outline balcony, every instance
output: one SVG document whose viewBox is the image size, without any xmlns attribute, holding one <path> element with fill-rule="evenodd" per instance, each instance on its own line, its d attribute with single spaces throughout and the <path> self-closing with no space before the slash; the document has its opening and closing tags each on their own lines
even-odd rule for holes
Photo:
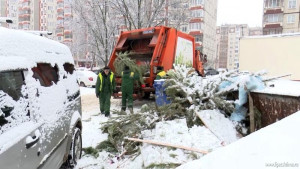
<svg viewBox="0 0 300 169">
<path fill-rule="evenodd" d="M 62 15 L 58 15 L 57 18 L 57 20 L 63 20 L 64 16 Z"/>
<path fill-rule="evenodd" d="M 283 30 L 283 27 L 279 26 L 280 27 L 277 26 L 273 26 L 275 27 L 264 27 L 263 30 L 263 35 L 267 35 L 278 34 L 282 34 Z"/>
<path fill-rule="evenodd" d="M 25 25 L 30 24 L 30 21 L 25 21 L 27 20 L 24 21 L 18 22 L 22 24 L 20 25 Z"/>
<path fill-rule="evenodd" d="M 72 39 L 71 38 L 67 38 L 66 39 L 65 38 L 63 42 L 65 43 L 66 42 L 72 42 Z"/>
<path fill-rule="evenodd" d="M 58 29 L 63 28 L 65 26 L 62 24 L 57 24 L 56 27 Z"/>
<path fill-rule="evenodd" d="M 280 22 L 274 22 L 272 23 L 265 23 L 263 24 L 263 28 L 275 28 L 282 27 L 282 24 L 284 23 Z"/>
<path fill-rule="evenodd" d="M 20 13 L 19 18 L 23 18 L 30 17 L 30 14 L 21 14 Z"/>
<path fill-rule="evenodd" d="M 71 17 L 72 15 L 72 13 L 66 13 L 65 11 L 64 16 L 67 17 Z"/>
<path fill-rule="evenodd" d="M 202 5 L 198 5 L 196 6 L 192 6 L 191 5 L 190 10 L 195 10 L 204 9 L 204 6 Z"/>
<path fill-rule="evenodd" d="M 30 10 L 30 6 L 23 6 L 19 8 L 19 11 L 25 11 Z"/>
<path fill-rule="evenodd" d="M 203 34 L 202 30 L 192 30 L 189 32 L 189 36 L 190 35 L 194 36 Z"/>
<path fill-rule="evenodd" d="M 189 23 L 198 23 L 203 22 L 203 18 L 192 18 Z"/>
<path fill-rule="evenodd" d="M 201 47 L 202 46 L 202 42 L 195 42 L 195 47 L 198 48 L 196 47 Z"/>
<path fill-rule="evenodd" d="M 56 35 L 59 36 L 63 36 L 63 28 L 60 28 L 56 29 Z"/>
<path fill-rule="evenodd" d="M 64 32 L 64 34 L 71 34 L 73 32 L 69 29 L 65 29 Z"/>
<path fill-rule="evenodd" d="M 274 14 L 283 13 L 283 8 L 281 7 L 277 7 L 279 8 L 272 8 L 264 9 L 264 14 Z"/>
<path fill-rule="evenodd" d="M 23 3 L 27 3 L 26 2 L 30 3 L 30 0 L 22 0 L 19 2 Z"/>
</svg>

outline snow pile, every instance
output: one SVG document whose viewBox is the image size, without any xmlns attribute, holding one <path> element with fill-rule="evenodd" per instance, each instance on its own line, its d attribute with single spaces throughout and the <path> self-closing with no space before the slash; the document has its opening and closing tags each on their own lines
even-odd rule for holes
<svg viewBox="0 0 300 169">
<path fill-rule="evenodd" d="M 143 139 L 150 140 L 154 140 L 160 142 L 178 145 L 194 148 L 205 151 L 214 149 L 217 147 L 221 146 L 221 142 L 215 135 L 210 132 L 207 128 L 199 126 L 199 127 L 195 126 L 191 128 L 187 128 L 186 119 L 178 119 L 172 121 L 158 122 L 154 130 L 146 130 L 142 132 Z M 143 166 L 147 168 L 152 165 L 169 164 L 174 164 L 178 165 L 194 158 L 198 158 L 203 155 L 199 153 L 194 153 L 195 156 L 192 156 L 193 152 L 180 149 L 173 149 L 169 147 L 161 147 L 154 145 L 144 144 L 141 148 L 141 154 L 143 162 Z"/>
<path fill-rule="evenodd" d="M 211 132 L 215 134 L 220 140 L 224 141 L 223 145 L 224 144 L 229 144 L 238 140 L 237 133 L 235 127 L 235 125 L 227 118 L 225 118 L 223 114 L 221 114 L 219 110 L 206 110 L 198 112 L 197 113 L 197 114 L 201 119 L 205 126 L 211 130 Z"/>
<path fill-rule="evenodd" d="M 258 89 L 253 91 L 253 92 L 271 94 L 278 95 L 282 95 L 291 96 L 300 97 L 300 83 L 299 81 L 295 81 L 279 79 L 279 80 L 268 81 L 266 84 L 267 87 L 263 89 Z"/>
<path fill-rule="evenodd" d="M 219 168 L 242 169 L 266 168 L 275 167 L 291 167 L 300 168 L 300 145 L 299 147 L 300 138 L 299 131 L 300 125 L 299 121 L 300 117 L 300 112 L 296 112 L 296 113 L 287 117 L 252 134 L 248 136 L 243 138 L 238 141 L 227 146 L 219 149 L 211 153 L 200 159 L 186 164 L 177 168 L 180 169 L 215 169 Z"/>
</svg>

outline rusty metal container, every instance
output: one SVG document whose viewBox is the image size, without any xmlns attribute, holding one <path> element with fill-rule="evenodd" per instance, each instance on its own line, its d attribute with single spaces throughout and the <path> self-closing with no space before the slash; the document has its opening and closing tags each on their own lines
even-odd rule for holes
<svg viewBox="0 0 300 169">
<path fill-rule="evenodd" d="M 262 93 L 258 92 L 251 92 L 250 94 L 253 100 L 254 109 L 256 113 L 256 117 L 260 117 L 255 120 L 256 126 L 256 130 L 269 125 L 290 115 L 300 110 L 300 96 L 281 95 L 279 94 Z"/>
</svg>

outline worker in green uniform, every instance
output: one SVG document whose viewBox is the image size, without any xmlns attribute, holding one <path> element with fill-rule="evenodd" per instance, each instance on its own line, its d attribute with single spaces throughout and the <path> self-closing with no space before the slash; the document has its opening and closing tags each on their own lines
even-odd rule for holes
<svg viewBox="0 0 300 169">
<path fill-rule="evenodd" d="M 157 68 L 158 74 L 157 72 L 156 79 L 154 80 L 159 80 L 165 77 L 166 76 L 166 72 L 165 72 L 163 67 L 162 66 L 158 66 Z"/>
<path fill-rule="evenodd" d="M 115 80 L 114 73 L 110 71 L 110 68 L 106 66 L 107 67 L 104 67 L 103 71 L 98 74 L 95 90 L 97 98 L 99 98 L 100 108 L 101 113 L 104 114 L 105 114 L 106 117 L 110 116 L 110 101 L 112 93 L 116 92 L 115 91 Z"/>
<path fill-rule="evenodd" d="M 127 65 L 126 67 L 125 65 L 124 70 L 122 73 L 122 82 L 121 86 L 122 96 L 122 111 L 126 111 L 126 105 L 128 100 L 128 109 L 129 109 L 131 114 L 133 114 L 133 99 L 134 83 L 137 78 L 138 80 L 138 75 L 136 75 L 133 71 L 132 73 Z"/>
</svg>

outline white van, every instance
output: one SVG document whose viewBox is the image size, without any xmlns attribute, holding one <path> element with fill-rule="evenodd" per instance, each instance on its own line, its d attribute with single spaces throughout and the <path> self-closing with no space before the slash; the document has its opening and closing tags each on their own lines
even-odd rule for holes
<svg viewBox="0 0 300 169">
<path fill-rule="evenodd" d="M 50 169 L 57 169 L 63 165 L 74 165 L 81 156 L 82 143 L 81 134 L 82 129 L 81 114 L 81 105 L 79 88 L 74 70 L 74 62 L 70 51 L 67 46 L 49 39 L 24 32 L 0 27 L 0 168 L 7 169 L 14 169 L 18 168 L 27 169 L 45 168 Z"/>
</svg>

